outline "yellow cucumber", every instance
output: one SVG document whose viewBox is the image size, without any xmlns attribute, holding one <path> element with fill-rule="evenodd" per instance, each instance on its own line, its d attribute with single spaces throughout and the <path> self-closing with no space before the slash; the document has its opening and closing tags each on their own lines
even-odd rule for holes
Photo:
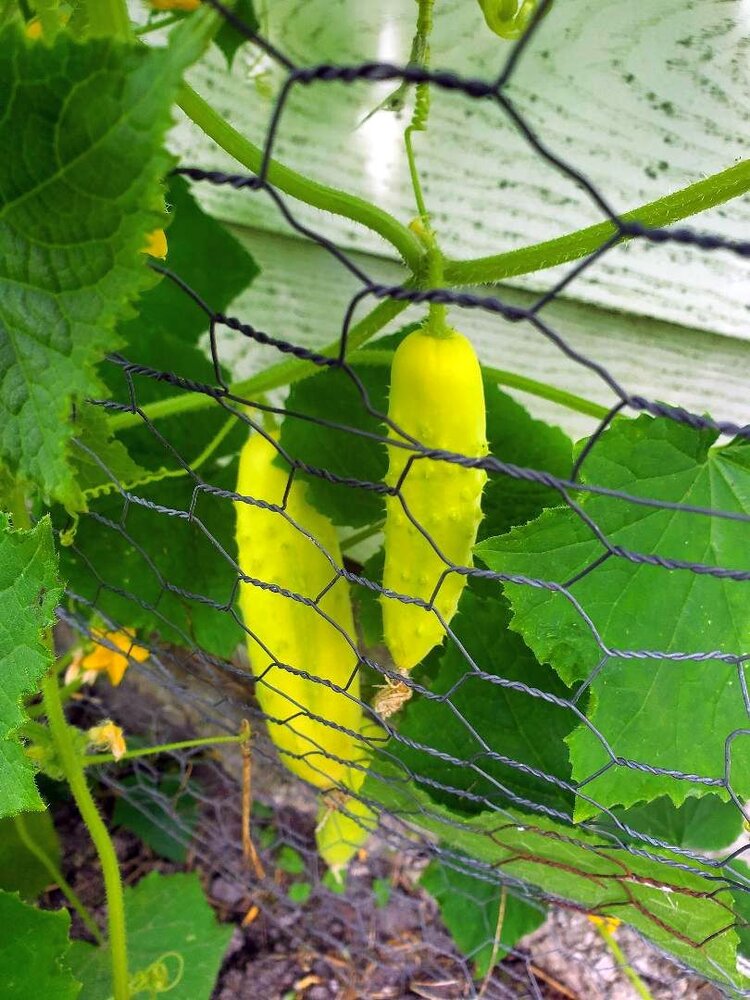
<svg viewBox="0 0 750 1000">
<path fill-rule="evenodd" d="M 386 499 L 384 588 L 430 603 L 447 565 L 446 560 L 459 566 L 472 566 L 472 551 L 481 517 L 481 496 L 486 477 L 484 470 L 465 468 L 455 463 L 416 457 L 398 491 L 411 517 L 425 534 L 410 519 L 398 495 Z M 478 457 L 487 454 L 485 401 L 480 366 L 470 341 L 451 328 L 442 337 L 432 334 L 429 323 L 409 335 L 399 346 L 393 357 L 388 418 L 423 446 Z M 396 667 L 405 674 L 446 637 L 444 628 L 435 612 L 382 595 L 384 637 Z M 467 579 L 463 575 L 451 573 L 443 579 L 433 604 L 447 625 L 452 619 Z M 396 487 L 414 450 L 389 446 L 388 485 Z M 378 706 L 389 712 L 387 691 Z M 432 540 L 444 559 L 427 540 Z M 401 437 L 389 431 L 391 438 Z"/>
<path fill-rule="evenodd" d="M 337 881 L 342 881 L 351 860 L 364 845 L 378 825 L 378 815 L 357 794 L 362 787 L 372 755 L 371 747 L 387 742 L 388 737 L 383 727 L 369 717 L 363 721 L 361 733 L 364 740 L 360 744 L 359 766 L 350 768 L 344 779 L 344 787 L 321 796 L 318 811 L 315 835 L 318 851 Z"/>
<path fill-rule="evenodd" d="M 319 805 L 316 832 L 316 843 L 320 855 L 338 882 L 342 882 L 351 860 L 363 846 L 377 827 L 377 814 L 361 799 L 355 795 L 342 794 L 337 797 L 326 796 Z"/>
<path fill-rule="evenodd" d="M 240 584 L 239 603 L 246 628 L 254 637 L 248 636 L 248 649 L 252 670 L 259 679 L 255 688 L 257 699 L 267 719 L 269 733 L 280 752 L 282 760 L 291 771 L 323 790 L 337 787 L 346 781 L 350 763 L 361 758 L 361 740 L 311 717 L 327 720 L 353 733 L 359 733 L 362 723 L 354 623 L 348 581 L 339 577 L 314 607 L 246 581 Z M 315 601 L 326 588 L 343 562 L 334 525 L 306 501 L 306 485 L 296 477 L 286 497 L 285 512 L 294 524 L 279 512 L 236 500 L 236 533 L 240 566 L 244 575 Z M 240 455 L 237 494 L 282 507 L 289 473 L 275 464 L 277 449 L 259 433 L 252 433 Z M 349 697 L 315 681 L 295 675 L 279 664 L 285 664 L 347 689 Z M 316 539 L 323 551 L 304 532 Z"/>
</svg>

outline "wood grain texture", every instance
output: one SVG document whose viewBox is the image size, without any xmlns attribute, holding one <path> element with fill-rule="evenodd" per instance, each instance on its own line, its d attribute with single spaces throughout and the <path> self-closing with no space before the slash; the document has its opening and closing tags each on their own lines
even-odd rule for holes
<svg viewBox="0 0 750 1000">
<path fill-rule="evenodd" d="M 515 75 L 510 94 L 547 145 L 589 176 L 617 210 L 624 211 L 722 169 L 747 154 L 746 141 L 750 88 L 748 61 L 750 7 L 742 0 L 596 0 L 557 0 Z M 600 220 L 600 212 L 574 183 L 542 162 L 492 103 L 436 91 L 428 134 L 415 137 L 427 199 L 446 252 L 456 257 L 480 256 L 550 238 Z M 281 160 L 309 175 L 372 199 L 404 221 L 415 215 L 401 138 L 405 120 L 383 111 L 358 128 L 365 115 L 393 89 L 392 84 L 318 84 L 293 90 L 274 149 Z M 749 337 L 747 290 L 750 264 L 726 253 L 641 244 L 617 248 L 573 283 L 567 294 L 583 301 L 740 337 Z M 270 36 L 299 64 L 407 58 L 414 18 L 414 0 L 276 0 L 268 6 Z M 281 75 L 248 51 L 238 57 L 230 78 L 217 51 L 192 76 L 195 87 L 256 143 L 263 140 Z M 477 4 L 468 0 L 440 0 L 437 5 L 432 64 L 483 77 L 494 76 L 508 54 L 508 45 L 485 29 Z M 203 187 L 200 197 L 219 218 L 284 234 L 289 228 L 265 196 Z M 289 201 L 300 218 L 346 246 L 385 253 L 382 241 L 350 223 Z M 187 163 L 232 169 L 232 163 L 189 123 L 176 128 L 173 145 Z M 748 232 L 750 200 L 745 198 L 694 217 L 694 226 L 739 238 Z M 560 267 L 513 283 L 537 289 L 547 287 L 565 272 Z"/>
<path fill-rule="evenodd" d="M 750 368 L 750 343 L 658 321 L 624 315 L 577 302 L 561 300 L 546 306 L 543 318 L 576 349 L 605 366 L 628 391 L 739 422 L 747 421 L 747 373 Z M 255 283 L 231 306 L 230 312 L 273 336 L 307 346 L 322 346 L 337 336 L 348 301 L 359 286 L 325 251 L 294 239 L 239 229 L 234 230 L 263 268 Z M 527 324 L 513 324 L 478 310 L 451 310 L 451 321 L 474 341 L 482 362 L 545 382 L 608 406 L 616 402 L 613 393 L 593 372 L 571 361 Z M 249 342 L 245 337 L 221 328 L 218 353 L 238 380 L 281 359 L 278 351 Z M 513 392 L 535 415 L 562 426 L 577 439 L 591 433 L 597 421 L 529 395 Z M 400 273 L 396 264 L 359 254 L 354 259 L 376 280 L 390 281 Z M 495 293 L 514 304 L 529 305 L 533 296 L 521 290 L 495 289 Z M 411 307 L 384 332 L 421 318 L 424 307 Z M 283 400 L 283 391 L 274 396 Z"/>
</svg>

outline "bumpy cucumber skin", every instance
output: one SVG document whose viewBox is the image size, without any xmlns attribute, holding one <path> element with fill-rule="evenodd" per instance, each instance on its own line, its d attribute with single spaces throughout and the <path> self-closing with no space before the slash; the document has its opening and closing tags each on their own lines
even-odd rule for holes
<svg viewBox="0 0 750 1000">
<path fill-rule="evenodd" d="M 444 337 L 435 337 L 423 328 L 410 334 L 396 350 L 392 364 L 389 413 L 392 422 L 425 446 L 479 458 L 487 453 L 485 401 L 480 366 L 471 343 L 456 330 Z M 399 491 L 412 517 L 447 559 L 460 566 L 470 566 L 481 516 L 481 496 L 487 474 L 482 470 L 464 468 L 456 464 L 419 458 L 414 461 Z M 384 589 L 430 601 L 447 565 L 409 518 L 397 495 L 386 500 Z M 382 600 L 385 640 L 395 664 L 403 673 L 413 669 L 446 635 L 435 613 L 384 595 Z M 453 618 L 467 578 L 453 572 L 444 579 L 434 604 L 447 624 Z M 388 485 L 396 486 L 411 454 L 408 449 L 389 447 Z"/>
<path fill-rule="evenodd" d="M 238 599 L 245 624 L 258 640 L 248 637 L 248 650 L 253 674 L 262 678 L 254 688 L 261 708 L 268 717 L 269 734 L 280 751 L 282 761 L 292 772 L 325 791 L 345 783 L 351 762 L 361 759 L 361 741 L 310 717 L 314 715 L 357 733 L 362 725 L 358 674 L 350 681 L 358 660 L 355 650 L 340 631 L 313 608 L 289 597 L 242 582 Z M 335 570 L 322 551 L 280 513 L 236 500 L 236 537 L 242 574 L 315 600 L 333 578 Z M 282 506 L 289 473 L 275 464 L 277 449 L 259 433 L 253 433 L 241 452 L 237 488 L 238 494 Z M 291 519 L 319 542 L 337 566 L 343 565 L 334 525 L 307 502 L 305 484 L 295 478 L 284 507 Z M 348 583 L 342 577 L 325 593 L 318 606 L 354 643 L 355 629 Z M 348 689 L 351 698 L 271 664 L 276 660 Z"/>
</svg>

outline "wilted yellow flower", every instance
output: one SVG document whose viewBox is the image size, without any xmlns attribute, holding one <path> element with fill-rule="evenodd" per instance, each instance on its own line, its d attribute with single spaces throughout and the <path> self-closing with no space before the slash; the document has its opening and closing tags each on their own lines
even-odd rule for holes
<svg viewBox="0 0 750 1000">
<path fill-rule="evenodd" d="M 120 684 L 129 664 L 129 657 L 141 663 L 149 657 L 149 651 L 145 648 L 136 644 L 134 635 L 124 630 L 103 632 L 93 631 L 93 637 L 99 644 L 81 660 L 79 669 L 81 673 L 91 671 L 107 673 L 111 683 L 115 686 Z M 109 644 L 104 646 L 103 641 Z"/>
<path fill-rule="evenodd" d="M 121 759 L 127 749 L 122 728 L 109 720 L 105 720 L 100 724 L 90 728 L 87 733 L 90 746 L 95 749 L 108 750 L 116 760 Z"/>
<path fill-rule="evenodd" d="M 588 920 L 595 925 L 602 928 L 609 933 L 614 933 L 622 922 L 617 918 L 590 914 L 588 916 Z"/>
<path fill-rule="evenodd" d="M 64 677 L 64 685 L 69 685 L 80 679 L 83 684 L 93 684 L 98 676 L 98 672 L 92 669 L 84 670 L 82 666 L 84 655 L 83 650 L 79 648 L 74 651 L 71 661 L 66 670 Z"/>
<path fill-rule="evenodd" d="M 150 0 L 150 5 L 152 9 L 164 11 L 167 10 L 192 11 L 196 10 L 200 5 L 200 0 Z"/>
<path fill-rule="evenodd" d="M 166 259 L 168 249 L 166 236 L 163 229 L 159 229 L 153 231 L 147 235 L 145 246 L 140 251 L 156 258 Z"/>
</svg>

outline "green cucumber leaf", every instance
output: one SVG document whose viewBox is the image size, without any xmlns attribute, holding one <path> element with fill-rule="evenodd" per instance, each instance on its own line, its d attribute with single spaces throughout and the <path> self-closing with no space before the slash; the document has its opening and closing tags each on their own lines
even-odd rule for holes
<svg viewBox="0 0 750 1000">
<path fill-rule="evenodd" d="M 235 56 L 240 47 L 248 42 L 248 38 L 229 22 L 225 20 L 216 34 L 214 40 L 226 59 L 228 68 L 231 68 Z M 249 30 L 254 31 L 260 27 L 254 8 L 253 0 L 237 0 L 232 9 L 235 16 L 240 19 Z"/>
<path fill-rule="evenodd" d="M 420 880 L 421 886 L 434 897 L 439 906 L 442 919 L 462 954 L 473 963 L 476 978 L 484 977 L 490 970 L 493 958 L 493 966 L 502 960 L 521 938 L 537 929 L 546 919 L 546 908 L 542 905 L 511 894 L 494 880 L 472 871 L 466 859 L 456 858 L 449 864 L 440 860 L 433 860 L 425 870 Z"/>
<path fill-rule="evenodd" d="M 81 985 L 73 976 L 68 967 L 70 943 L 68 937 L 70 918 L 66 910 L 54 912 L 39 909 L 22 902 L 16 895 L 0 890 L 0 981 L 4 1000 L 32 1000 L 36 998 L 53 998 L 57 1000 L 74 1000 L 79 996 Z"/>
<path fill-rule="evenodd" d="M 731 846 L 743 833 L 743 814 L 733 801 L 723 802 L 715 795 L 708 795 L 701 798 L 689 798 L 679 807 L 675 807 L 667 797 L 661 797 L 653 802 L 623 810 L 613 810 L 617 818 L 639 834 L 645 834 L 659 839 L 667 844 L 705 852 L 718 852 Z M 598 827 L 615 829 L 615 824 L 610 825 L 604 817 L 596 822 Z"/>
<path fill-rule="evenodd" d="M 613 763 L 599 735 L 582 724 L 569 738 L 574 780 L 585 783 L 585 794 L 603 807 L 629 806 L 667 794 L 677 807 L 689 797 L 722 791 L 718 786 L 649 771 L 659 767 L 720 782 L 724 776 L 727 739 L 735 730 L 743 731 L 732 741 L 729 781 L 740 798 L 750 796 L 750 740 L 737 665 L 709 655 L 706 659 L 604 657 L 588 624 L 563 594 L 510 582 L 504 588 L 513 610 L 512 625 L 541 661 L 550 663 L 567 685 L 592 676 L 588 717 L 619 759 L 644 765 L 645 770 Z M 743 654 L 750 645 L 750 606 L 746 582 L 634 562 L 613 555 L 572 585 L 571 593 L 590 617 L 607 649 L 675 654 Z M 720 449 L 712 447 L 715 435 L 694 430 L 670 420 L 647 417 L 618 421 L 601 437 L 584 463 L 583 481 L 659 501 L 688 504 L 746 515 L 750 513 L 750 444 L 740 440 Z M 750 525 L 739 521 L 635 504 L 615 497 L 581 494 L 584 511 L 611 543 L 639 553 L 744 571 L 750 568 L 746 557 Z M 564 584 L 592 565 L 606 551 L 587 524 L 567 506 L 544 511 L 535 521 L 477 545 L 477 555 L 490 569 Z M 595 814 L 598 806 L 579 797 L 575 816 L 582 819 Z"/>
<path fill-rule="evenodd" d="M 602 835 L 539 815 L 532 816 L 511 807 L 485 812 L 468 818 L 434 802 L 426 791 L 416 786 L 401 767 L 378 757 L 371 767 L 361 793 L 418 829 L 429 832 L 452 850 L 474 859 L 486 876 L 511 885 L 517 879 L 543 899 L 563 900 L 598 915 L 615 917 L 636 929 L 655 945 L 728 992 L 750 988 L 750 983 L 737 968 L 738 935 L 735 926 L 734 901 L 727 887 L 716 880 L 716 870 L 665 852 L 650 850 L 651 858 L 619 848 Z M 677 867 L 665 865 L 665 858 L 677 863 Z"/>
<path fill-rule="evenodd" d="M 197 873 L 164 875 L 152 871 L 135 886 L 125 888 L 125 912 L 128 931 L 128 963 L 131 975 L 144 973 L 156 963 L 163 963 L 171 988 L 168 992 L 171 1000 L 209 1000 L 221 965 L 222 958 L 233 932 L 232 926 L 220 925 L 204 895 Z M 100 1000 L 111 995 L 111 964 L 107 948 L 94 946 L 81 941 L 74 941 L 70 950 L 69 961 L 74 973 L 84 984 L 79 1000 Z"/>
<path fill-rule="evenodd" d="M 554 783 L 498 760 L 494 754 L 565 781 L 570 781 L 570 766 L 565 739 L 577 723 L 571 710 L 510 686 L 520 683 L 560 699 L 570 698 L 570 692 L 550 668 L 540 664 L 518 635 L 509 630 L 510 611 L 502 598 L 484 598 L 466 589 L 451 627 L 471 661 L 451 639 L 440 652 L 430 690 L 438 698 L 415 698 L 406 705 L 398 722 L 401 735 L 433 752 L 396 742 L 388 749 L 416 775 L 424 775 L 444 786 L 471 793 L 472 798 L 434 788 L 431 795 L 453 808 L 473 812 L 509 802 L 508 794 L 571 814 L 575 795 Z M 464 763 L 454 764 L 436 755 L 446 753 Z M 493 678 L 507 682 L 493 684 Z M 477 676 L 477 669 L 488 676 Z"/>
<path fill-rule="evenodd" d="M 570 475 L 573 459 L 573 444 L 561 429 L 533 418 L 523 406 L 497 387 L 485 372 L 484 386 L 487 415 L 487 435 L 490 454 L 504 462 L 549 473 L 560 478 Z M 524 524 L 541 513 L 543 509 L 560 504 L 559 493 L 551 488 L 532 481 L 517 479 L 498 473 L 491 473 L 483 491 L 482 506 L 484 518 L 480 525 L 479 540 L 502 533 L 514 526 Z"/>
<path fill-rule="evenodd" d="M 197 53 L 182 45 L 160 50 L 120 43 L 110 38 L 78 43 L 66 32 L 60 32 L 52 44 L 29 42 L 14 25 L 0 32 L 0 107 L 0 147 L 14 152 L 0 163 L 0 459 L 14 476 L 37 486 L 41 493 L 75 511 L 87 508 L 71 453 L 73 404 L 102 395 L 104 387 L 95 367 L 105 354 L 122 344 L 114 326 L 131 313 L 133 301 L 155 281 L 142 251 L 148 233 L 165 225 L 161 180 L 173 161 L 162 148 L 182 72 Z"/>
<path fill-rule="evenodd" d="M 331 369 L 296 383 L 291 387 L 286 405 L 287 410 L 310 418 L 287 416 L 282 425 L 281 444 L 291 458 L 346 478 L 371 483 L 381 483 L 387 471 L 387 453 L 384 443 L 354 432 L 382 437 L 385 431 L 383 421 L 368 412 L 357 385 L 342 369 Z M 375 523 L 386 516 L 383 494 L 369 489 L 330 482 L 316 475 L 303 473 L 311 503 L 337 525 L 359 527 Z M 371 407 L 378 413 L 386 413 L 389 370 L 385 365 L 355 365 L 355 369 L 368 395 Z M 321 419 L 342 428 L 320 426 Z"/>
<path fill-rule="evenodd" d="M 31 843 L 44 854 L 55 867 L 60 868 L 61 848 L 49 811 L 43 812 L 31 812 L 0 820 L 0 889 L 9 892 L 18 892 L 23 899 L 29 902 L 33 902 L 52 881 L 48 868 L 40 859 L 36 850 L 29 849 Z"/>
<path fill-rule="evenodd" d="M 89 504 L 94 518 L 83 516 L 76 528 L 75 544 L 61 551 L 63 569 L 73 591 L 96 604 L 103 613 L 124 626 L 157 632 L 162 638 L 182 645 L 196 643 L 215 654 L 228 657 L 244 635 L 232 615 L 165 588 L 165 583 L 218 603 L 230 601 L 236 573 L 222 551 L 234 556 L 234 514 L 230 500 L 202 494 L 195 510 L 216 543 L 193 521 L 159 512 L 159 506 L 189 512 L 196 480 L 181 468 L 176 455 L 198 472 L 206 483 L 229 491 L 235 487 L 236 455 L 247 433 L 245 424 L 217 404 L 194 420 L 178 416 L 158 420 L 158 436 L 145 423 L 120 431 L 117 442 L 142 468 L 128 469 L 122 456 L 99 448 L 87 483 Z M 171 178 L 167 198 L 171 209 L 167 264 L 216 311 L 223 313 L 259 272 L 252 258 L 224 227 L 201 211 L 182 178 Z M 214 366 L 198 343 L 208 330 L 208 316 L 172 281 L 165 278 L 141 297 L 137 318 L 120 325 L 126 359 L 200 383 L 215 384 Z M 184 392 L 156 379 L 132 376 L 138 405 L 153 403 Z M 112 396 L 123 403 L 130 399 L 121 367 L 111 363 L 103 372 Z M 117 484 L 127 487 L 147 504 L 128 504 L 118 493 Z M 97 426 L 102 414 L 90 405 L 81 410 L 84 420 Z M 91 450 L 91 433 L 84 440 Z"/>
<path fill-rule="evenodd" d="M 13 531 L 6 515 L 0 515 L 0 675 L 0 817 L 11 816 L 23 811 L 44 809 L 34 778 L 34 769 L 15 734 L 28 717 L 21 704 L 23 697 L 36 691 L 51 661 L 49 649 L 43 640 L 43 631 L 54 623 L 54 609 L 60 596 L 56 562 L 49 519 L 45 518 L 29 531 Z"/>
</svg>

